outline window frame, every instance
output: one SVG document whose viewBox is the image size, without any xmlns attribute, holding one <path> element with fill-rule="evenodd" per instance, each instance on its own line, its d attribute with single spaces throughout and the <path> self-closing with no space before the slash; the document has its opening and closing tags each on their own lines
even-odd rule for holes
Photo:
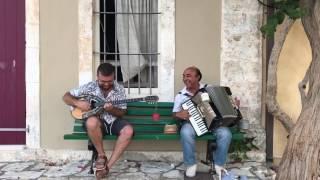
<svg viewBox="0 0 320 180">
<path fill-rule="evenodd" d="M 158 88 L 130 88 L 130 91 L 126 88 L 127 97 L 139 97 L 152 94 L 158 95 L 160 101 L 173 101 L 174 97 L 174 73 L 175 51 L 175 0 L 159 0 L 158 8 L 158 12 L 160 12 L 158 22 L 158 51 L 160 54 L 158 57 Z M 100 62 L 93 52 L 96 51 L 99 46 L 98 41 L 94 41 L 94 38 L 98 38 L 97 35 L 98 28 L 94 28 L 99 22 L 94 21 L 94 9 L 98 8 L 98 4 L 96 0 L 87 0 L 85 1 L 79 1 L 79 86 L 93 80 L 96 78 L 96 69 Z"/>
<path fill-rule="evenodd" d="M 126 49 L 124 52 L 120 52 L 120 47 L 119 43 L 122 41 L 115 43 L 114 41 L 118 39 L 116 31 L 118 22 L 116 23 L 117 19 L 123 18 L 127 19 L 127 15 L 133 14 L 133 17 L 137 17 L 142 16 L 143 18 L 147 14 L 148 23 L 152 23 L 153 18 L 156 17 L 157 21 L 156 26 L 151 27 L 151 25 L 147 23 L 147 27 L 154 29 L 157 29 L 155 32 L 151 31 L 151 34 L 144 34 L 143 36 L 147 38 L 148 44 L 152 39 L 156 38 L 156 43 L 152 43 L 148 45 L 141 45 L 143 46 L 150 47 L 154 45 L 157 47 L 158 43 L 158 22 L 160 12 L 158 12 L 158 9 L 154 9 L 150 12 L 146 11 L 140 12 L 141 14 L 136 13 L 138 12 L 128 12 L 126 11 L 128 7 L 123 8 L 122 12 L 118 12 L 116 8 L 106 9 L 100 6 L 101 3 L 106 3 L 106 7 L 109 6 L 115 6 L 119 0 L 113 0 L 114 4 L 108 0 L 96 0 L 96 5 L 93 9 L 95 15 L 93 16 L 97 22 L 94 26 L 94 33 L 99 35 L 93 40 L 98 42 L 96 44 L 94 41 L 95 46 L 94 51 L 94 57 L 97 64 L 100 64 L 104 62 L 109 62 L 116 66 L 116 78 L 118 81 L 120 76 L 119 83 L 123 84 L 126 88 L 130 89 L 135 88 L 157 88 L 158 84 L 158 57 L 160 53 L 158 52 L 158 48 L 150 51 L 150 49 L 146 49 L 139 51 L 132 51 L 128 54 Z M 129 62 L 131 65 L 130 59 L 134 60 L 138 54 L 143 55 L 142 60 L 145 59 L 146 62 L 144 72 L 140 71 L 133 77 L 128 81 L 122 83 L 122 78 L 120 67 L 121 55 L 125 56 L 129 58 Z M 159 0 L 143 0 L 142 2 L 146 3 L 157 2 Z M 114 33 L 112 38 L 112 34 L 105 34 L 101 31 L 103 29 L 107 32 Z M 104 46 L 111 43 L 110 49 Z M 113 60 L 106 57 L 110 57 L 115 56 Z M 110 17 L 116 18 L 114 22 Z M 111 29 L 105 29 L 107 27 L 111 27 Z M 110 38 L 111 38 L 110 42 L 106 39 Z M 143 81 L 143 79 L 148 79 L 147 81 Z M 108 22 L 112 23 L 114 24 L 108 24 Z M 126 3 L 129 0 L 125 0 Z M 104 27 L 101 30 L 101 26 Z M 126 47 L 130 45 L 125 45 Z M 157 7 L 159 3 L 157 3 Z M 151 20 L 148 18 L 152 18 Z M 106 20 L 102 19 L 105 18 Z"/>
</svg>

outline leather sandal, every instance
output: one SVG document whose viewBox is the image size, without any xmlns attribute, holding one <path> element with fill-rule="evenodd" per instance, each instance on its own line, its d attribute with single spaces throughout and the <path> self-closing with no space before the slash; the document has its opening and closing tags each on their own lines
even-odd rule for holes
<svg viewBox="0 0 320 180">
<path fill-rule="evenodd" d="M 95 163 L 95 175 L 97 179 L 100 179 L 106 177 L 106 176 L 109 172 L 109 169 L 107 165 L 108 164 L 108 160 L 106 156 L 104 155 L 99 155 L 97 158 L 96 162 Z"/>
</svg>

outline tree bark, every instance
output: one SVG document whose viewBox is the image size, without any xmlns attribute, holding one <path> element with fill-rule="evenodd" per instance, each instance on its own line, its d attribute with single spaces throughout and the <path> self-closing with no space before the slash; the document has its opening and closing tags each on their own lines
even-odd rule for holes
<svg viewBox="0 0 320 180">
<path fill-rule="evenodd" d="M 301 0 L 300 2 L 302 7 L 306 8 L 308 14 L 302 18 L 302 22 L 311 46 L 312 52 L 312 60 L 310 66 L 304 79 L 303 84 L 308 84 L 308 91 L 303 91 L 304 97 L 304 101 L 302 104 L 302 108 L 301 113 L 294 127 L 290 132 L 289 140 L 281 161 L 277 176 L 277 180 L 318 180 L 320 172 L 319 173 L 320 159 L 320 85 L 320 19 L 320 0 Z"/>
<path fill-rule="evenodd" d="M 294 21 L 288 18 L 285 18 L 283 22 L 279 27 L 278 25 L 277 31 L 275 34 L 275 38 L 276 40 L 271 53 L 268 68 L 268 75 L 267 88 L 266 101 L 268 109 L 268 110 L 275 118 L 279 120 L 288 132 L 290 132 L 294 125 L 290 117 L 282 110 L 281 109 L 276 99 L 277 89 L 277 68 L 279 57 L 285 41 L 286 37 L 294 22 Z"/>
</svg>

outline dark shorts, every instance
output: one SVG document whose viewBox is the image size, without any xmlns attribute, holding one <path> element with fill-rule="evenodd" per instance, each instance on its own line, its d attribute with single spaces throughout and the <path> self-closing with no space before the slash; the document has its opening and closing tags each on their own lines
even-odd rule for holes
<svg viewBox="0 0 320 180">
<path fill-rule="evenodd" d="M 101 120 L 101 124 L 102 124 L 101 128 L 103 135 L 115 135 L 119 136 L 120 132 L 126 125 L 130 125 L 131 124 L 127 121 L 122 119 L 119 119 L 115 120 L 112 124 L 108 124 L 103 120 Z M 85 125 L 86 121 L 84 121 L 83 126 L 85 130 L 86 132 L 87 130 L 87 129 Z"/>
</svg>

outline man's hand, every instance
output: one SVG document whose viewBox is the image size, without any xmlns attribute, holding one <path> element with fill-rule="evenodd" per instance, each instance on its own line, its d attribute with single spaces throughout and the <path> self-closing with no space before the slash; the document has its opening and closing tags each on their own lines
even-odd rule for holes
<svg viewBox="0 0 320 180">
<path fill-rule="evenodd" d="M 75 104 L 77 108 L 81 109 L 83 111 L 89 111 L 91 108 L 91 106 L 89 102 L 82 100 L 77 100 Z"/>
<path fill-rule="evenodd" d="M 104 110 L 109 113 L 113 115 L 114 116 L 119 117 L 117 118 L 124 116 L 126 112 L 126 109 L 121 109 L 112 105 L 111 103 L 105 103 L 104 106 Z"/>
<path fill-rule="evenodd" d="M 234 102 L 238 109 L 239 107 L 240 109 L 240 98 L 236 97 L 234 98 Z"/>
<path fill-rule="evenodd" d="M 113 109 L 113 105 L 110 103 L 105 103 L 104 106 L 105 111 L 109 112 Z"/>
<path fill-rule="evenodd" d="M 183 110 L 181 111 L 176 113 L 175 116 L 180 119 L 185 120 L 189 120 L 190 115 L 187 110 Z"/>
</svg>

